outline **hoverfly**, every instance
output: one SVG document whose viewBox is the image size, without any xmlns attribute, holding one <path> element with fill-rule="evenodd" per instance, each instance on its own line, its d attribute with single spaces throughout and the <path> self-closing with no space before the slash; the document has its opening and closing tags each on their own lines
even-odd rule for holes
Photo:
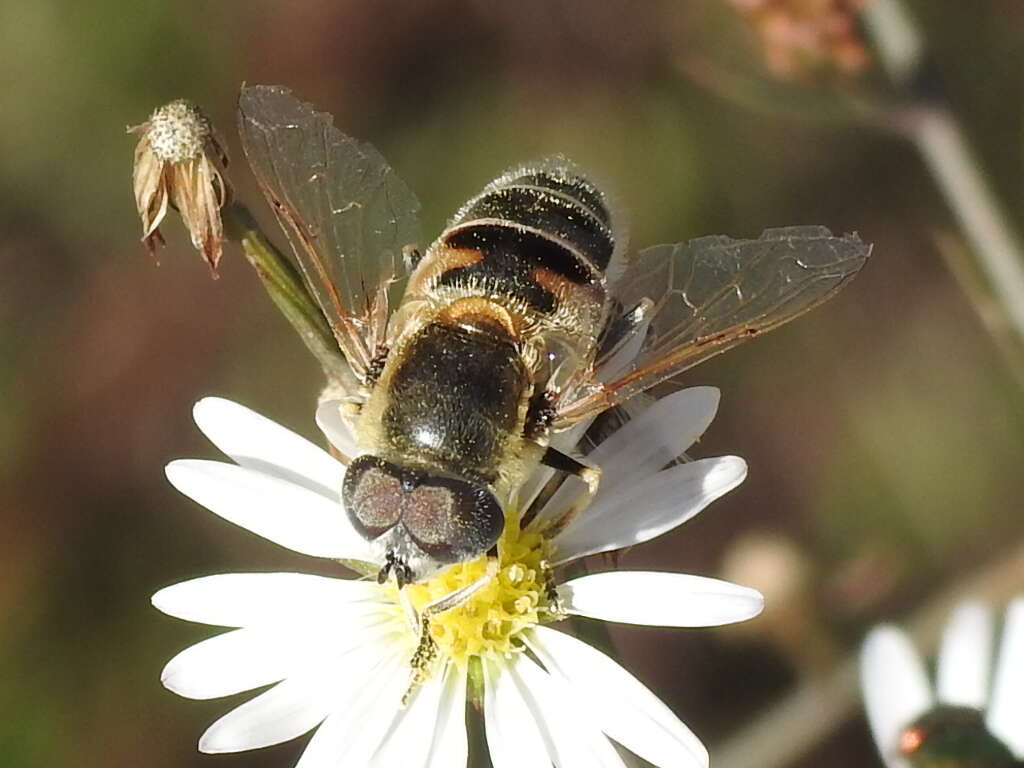
<svg viewBox="0 0 1024 768">
<path fill-rule="evenodd" d="M 523 510 L 539 488 L 526 480 L 540 465 L 577 475 L 594 491 L 600 472 L 557 449 L 559 436 L 719 353 L 790 320 L 829 298 L 866 263 L 870 248 L 855 235 L 834 238 L 823 226 L 768 230 L 756 241 L 707 236 L 684 244 L 654 246 L 631 256 L 623 252 L 604 194 L 569 162 L 559 157 L 504 173 L 466 203 L 422 256 L 416 249 L 418 201 L 376 150 L 339 132 L 330 119 L 279 87 L 245 87 L 239 102 L 240 131 L 246 156 L 291 243 L 304 276 L 329 323 L 350 369 L 340 401 L 330 403 L 355 437 L 342 488 L 343 509 L 383 562 L 378 580 L 394 579 L 399 587 L 427 579 L 445 567 L 493 552 L 511 506 Z M 455 595 L 438 610 L 450 608 L 467 595 Z"/>
</svg>

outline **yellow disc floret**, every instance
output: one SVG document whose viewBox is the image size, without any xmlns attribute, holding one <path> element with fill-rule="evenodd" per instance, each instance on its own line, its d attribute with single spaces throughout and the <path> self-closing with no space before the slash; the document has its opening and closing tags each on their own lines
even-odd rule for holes
<svg viewBox="0 0 1024 768">
<path fill-rule="evenodd" d="M 550 544 L 540 533 L 520 530 L 518 520 L 511 516 L 498 543 L 499 569 L 497 575 L 461 605 L 431 617 L 427 629 L 441 655 L 464 667 L 472 656 L 488 658 L 507 657 L 521 649 L 517 636 L 523 630 L 549 618 L 551 612 L 548 556 Z M 430 603 L 474 582 L 486 572 L 487 560 L 486 556 L 467 563 L 454 565 L 429 581 L 404 587 L 417 612 Z"/>
</svg>

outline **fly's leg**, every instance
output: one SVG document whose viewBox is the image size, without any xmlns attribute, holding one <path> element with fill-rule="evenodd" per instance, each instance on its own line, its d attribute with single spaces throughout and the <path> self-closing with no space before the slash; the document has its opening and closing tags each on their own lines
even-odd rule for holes
<svg viewBox="0 0 1024 768">
<path fill-rule="evenodd" d="M 418 639 L 417 645 L 410 662 L 412 670 L 410 684 L 401 701 L 401 707 L 406 707 L 419 687 L 432 676 L 439 652 L 438 648 L 430 632 L 430 622 L 431 618 L 460 606 L 493 580 L 499 572 L 499 560 L 495 550 L 488 554 L 485 572 L 474 581 L 427 604 L 418 612 L 411 604 L 404 590 L 400 590 L 403 608 Z"/>
<path fill-rule="evenodd" d="M 451 610 L 461 605 L 467 601 L 477 592 L 488 584 L 497 574 L 499 570 L 499 561 L 496 553 L 488 554 L 485 573 L 471 583 L 441 597 L 424 606 L 421 612 L 425 619 Z"/>
<path fill-rule="evenodd" d="M 417 244 L 408 244 L 402 247 L 402 256 L 405 270 L 410 273 L 417 267 L 422 258 L 422 253 Z"/>
<path fill-rule="evenodd" d="M 588 466 L 575 459 L 548 446 L 540 462 L 554 469 L 574 475 L 583 481 L 587 487 L 586 492 L 560 517 L 546 529 L 545 536 L 552 537 L 562 530 L 583 510 L 589 505 L 595 496 L 600 484 L 601 471 L 599 467 Z"/>
<path fill-rule="evenodd" d="M 601 472 L 600 468 L 586 465 L 576 459 L 548 446 L 541 459 L 541 463 L 554 469 L 568 473 L 580 478 L 587 486 L 589 499 L 596 495 L 600 482 Z"/>
</svg>

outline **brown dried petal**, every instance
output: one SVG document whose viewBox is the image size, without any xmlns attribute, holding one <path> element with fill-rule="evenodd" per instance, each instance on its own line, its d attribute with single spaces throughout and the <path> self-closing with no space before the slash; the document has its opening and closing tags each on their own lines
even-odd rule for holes
<svg viewBox="0 0 1024 768">
<path fill-rule="evenodd" d="M 215 270 L 222 252 L 223 232 L 220 211 L 221 186 L 214 181 L 219 175 L 205 157 L 177 164 L 173 169 L 174 179 L 171 185 L 172 202 L 179 211 L 191 237 L 193 245 L 202 252 L 211 269 Z"/>
</svg>

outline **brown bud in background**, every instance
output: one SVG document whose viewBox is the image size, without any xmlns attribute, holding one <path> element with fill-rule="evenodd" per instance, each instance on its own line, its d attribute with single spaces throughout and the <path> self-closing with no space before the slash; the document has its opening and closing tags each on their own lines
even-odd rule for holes
<svg viewBox="0 0 1024 768">
<path fill-rule="evenodd" d="M 838 651 L 817 607 L 817 579 L 814 567 L 807 556 L 793 540 L 771 532 L 750 532 L 736 540 L 725 554 L 722 566 L 723 578 L 757 588 L 764 596 L 766 605 L 772 607 L 761 620 L 736 628 L 767 639 L 800 673 L 813 677 L 831 671 L 836 661 Z"/>
<path fill-rule="evenodd" d="M 231 201 L 232 190 L 226 175 L 227 155 L 209 120 L 196 105 L 185 100 L 177 100 L 155 110 L 147 122 L 127 130 L 141 135 L 135 151 L 133 174 L 134 196 L 143 227 L 142 242 L 154 257 L 158 246 L 165 244 L 159 228 L 170 206 L 179 212 L 190 233 L 193 244 L 204 256 L 214 273 L 222 253 L 223 229 L 220 210 Z"/>
<path fill-rule="evenodd" d="M 869 64 L 868 52 L 858 30 L 857 17 L 869 0 L 726 0 L 747 20 L 759 37 L 767 65 L 776 76 L 792 77 L 810 70 L 831 69 L 847 74 L 858 74 Z"/>
</svg>

